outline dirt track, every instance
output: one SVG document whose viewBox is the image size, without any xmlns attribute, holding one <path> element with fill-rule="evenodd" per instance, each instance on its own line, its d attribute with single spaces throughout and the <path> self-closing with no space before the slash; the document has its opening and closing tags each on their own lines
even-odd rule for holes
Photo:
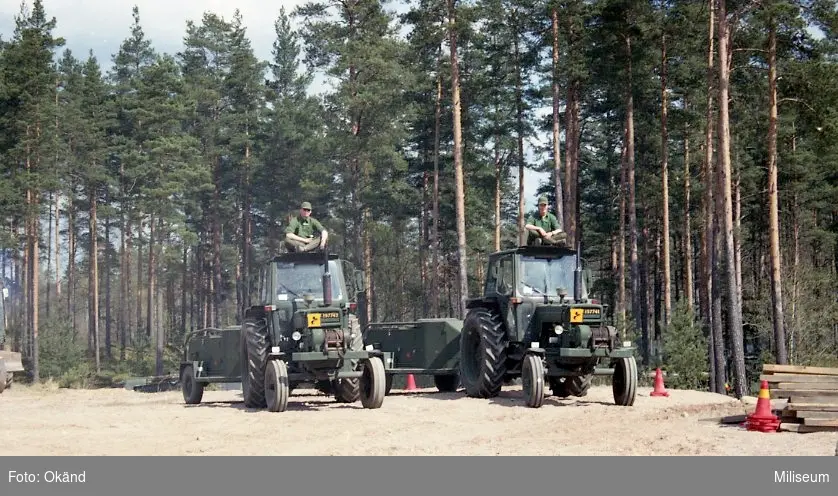
<svg viewBox="0 0 838 496">
<path fill-rule="evenodd" d="M 753 411 L 735 399 L 702 392 L 670 390 L 670 398 L 651 398 L 647 387 L 639 390 L 635 406 L 628 408 L 613 407 L 610 387 L 595 387 L 586 398 L 559 400 L 549 396 L 540 410 L 524 407 L 519 387 L 509 386 L 494 400 L 467 399 L 463 393 L 442 394 L 431 388 L 409 393 L 394 390 L 380 410 L 364 410 L 359 403 L 344 406 L 311 390 L 294 391 L 284 414 L 244 409 L 239 391 L 206 391 L 202 405 L 185 406 L 180 392 L 140 393 L 124 390 L 60 390 L 46 386 L 29 388 L 17 385 L 0 396 L 0 416 L 3 420 L 3 455 L 472 455 L 834 455 L 837 433 L 755 433 L 738 426 L 724 426 L 708 418 Z"/>
</svg>

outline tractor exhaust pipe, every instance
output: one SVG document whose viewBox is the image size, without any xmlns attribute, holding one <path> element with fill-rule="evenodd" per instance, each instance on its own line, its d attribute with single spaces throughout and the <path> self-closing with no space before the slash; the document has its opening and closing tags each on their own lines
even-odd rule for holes
<svg viewBox="0 0 838 496">
<path fill-rule="evenodd" d="M 576 265 L 574 271 L 574 299 L 576 303 L 581 302 L 582 298 L 582 278 L 581 255 L 581 241 L 577 241 L 576 260 Z"/>
<path fill-rule="evenodd" d="M 324 266 L 325 270 L 322 277 L 323 293 L 323 302 L 324 306 L 330 306 L 332 303 L 332 296 L 331 275 L 329 271 L 328 251 L 326 249 L 324 252 Z"/>
</svg>

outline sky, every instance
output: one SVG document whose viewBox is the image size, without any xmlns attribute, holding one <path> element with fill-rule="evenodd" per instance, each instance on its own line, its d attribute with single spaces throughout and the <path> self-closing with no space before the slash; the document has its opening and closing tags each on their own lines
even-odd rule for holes
<svg viewBox="0 0 838 496">
<path fill-rule="evenodd" d="M 227 19 L 232 19 L 235 9 L 239 10 L 256 56 L 263 60 L 269 60 L 275 35 L 274 23 L 282 6 L 288 14 L 305 0 L 284 0 L 277 2 L 262 0 L 43 0 L 48 17 L 55 17 L 57 22 L 54 36 L 66 38 L 65 48 L 69 48 L 77 58 L 85 58 L 91 49 L 105 72 L 111 66 L 111 56 L 117 52 L 122 41 L 129 36 L 132 22 L 132 9 L 135 4 L 139 10 L 141 27 L 157 52 L 175 54 L 182 49 L 187 19 L 199 23 L 204 12 L 211 11 Z M 20 11 L 22 1 L 31 9 L 31 0 L 0 0 L 0 34 L 5 41 L 11 38 L 15 25 L 14 18 Z M 535 192 L 540 183 L 549 179 L 549 175 L 526 170 L 525 175 L 525 201 L 528 210 L 535 208 L 536 198 Z M 512 180 L 517 184 L 517 172 L 513 172 Z M 397 6 L 393 3 L 387 7 L 394 11 Z M 317 88 L 312 88 L 316 93 L 321 91 Z"/>
</svg>

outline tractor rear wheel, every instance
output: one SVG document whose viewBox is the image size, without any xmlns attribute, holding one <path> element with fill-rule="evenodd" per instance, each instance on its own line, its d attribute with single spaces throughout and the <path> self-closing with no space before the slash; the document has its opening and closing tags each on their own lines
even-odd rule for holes
<svg viewBox="0 0 838 496">
<path fill-rule="evenodd" d="M 267 410 L 271 412 L 283 412 L 287 409 L 289 394 L 289 386 L 287 368 L 284 360 L 274 359 L 269 361 L 266 368 L 264 390 Z"/>
<path fill-rule="evenodd" d="M 363 407 L 369 409 L 376 409 L 381 407 L 386 393 L 386 375 L 384 366 L 382 361 L 379 357 L 374 356 L 362 361 L 362 368 L 363 374 L 360 380 L 360 397 Z"/>
<path fill-rule="evenodd" d="M 460 382 L 458 374 L 453 374 L 449 375 L 434 375 L 434 382 L 437 388 L 441 392 L 456 392 L 458 388 Z"/>
<path fill-rule="evenodd" d="M 522 384 L 527 406 L 534 408 L 538 408 L 543 405 L 544 395 L 544 368 L 542 358 L 536 355 L 531 353 L 525 356 L 522 367 Z"/>
<path fill-rule="evenodd" d="M 638 377 L 636 361 L 634 357 L 619 358 L 614 364 L 614 374 L 612 380 L 612 386 L 614 401 L 617 406 L 633 406 L 636 396 Z"/>
<path fill-rule="evenodd" d="M 476 308 L 469 311 L 464 322 L 461 337 L 460 377 L 468 397 L 489 398 L 497 396 L 501 390 L 506 372 L 506 338 L 501 317 L 493 308 Z"/>
<path fill-rule="evenodd" d="M 245 406 L 249 408 L 266 408 L 266 404 L 264 387 L 265 383 L 265 372 L 268 350 L 268 344 L 267 327 L 263 320 L 248 319 L 243 323 L 241 332 L 242 350 L 241 375 L 242 389 Z"/>
<path fill-rule="evenodd" d="M 204 384 L 196 381 L 194 369 L 192 365 L 187 365 L 184 369 L 181 378 L 181 382 L 183 397 L 186 404 L 200 404 L 204 390 Z"/>
</svg>

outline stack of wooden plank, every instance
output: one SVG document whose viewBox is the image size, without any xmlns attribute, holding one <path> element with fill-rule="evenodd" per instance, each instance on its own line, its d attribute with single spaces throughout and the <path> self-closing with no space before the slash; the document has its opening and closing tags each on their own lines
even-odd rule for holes
<svg viewBox="0 0 838 496">
<path fill-rule="evenodd" d="M 765 364 L 760 379 L 768 382 L 771 399 L 787 399 L 788 403 L 780 412 L 781 421 L 780 430 L 803 433 L 814 432 L 838 432 L 838 368 Z"/>
</svg>

